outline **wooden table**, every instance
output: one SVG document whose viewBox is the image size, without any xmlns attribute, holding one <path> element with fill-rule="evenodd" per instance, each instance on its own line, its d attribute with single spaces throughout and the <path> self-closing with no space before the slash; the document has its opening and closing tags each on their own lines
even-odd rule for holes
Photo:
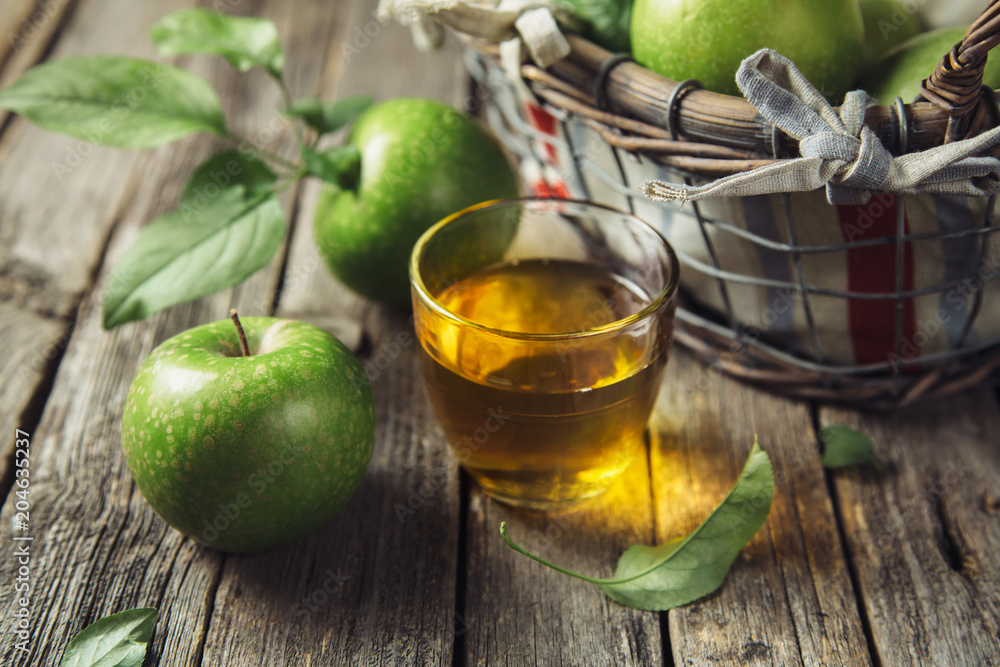
<svg viewBox="0 0 1000 667">
<path fill-rule="evenodd" d="M 310 227 L 318 186 L 314 181 L 286 192 L 282 203 L 291 222 L 286 252 L 238 288 L 108 332 L 100 328 L 101 291 L 111 268 L 147 221 L 173 208 L 195 164 L 223 144 L 200 137 L 148 152 L 109 150 L 52 135 L 4 113 L 0 120 L 0 409 L 4 555 L 0 558 L 1 662 L 13 665 L 55 665 L 70 638 L 95 619 L 129 608 L 152 605 L 160 611 L 147 665 L 886 665 L 998 665 L 1000 661 L 1000 414 L 995 394 L 985 389 L 886 416 L 776 397 L 724 378 L 678 351 L 670 362 L 649 451 L 604 498 L 573 514 L 543 515 L 517 512 L 488 499 L 459 470 L 429 409 L 412 344 L 373 382 L 379 419 L 374 457 L 360 491 L 341 516 L 305 540 L 265 554 L 234 556 L 203 548 L 166 527 L 137 492 L 121 456 L 119 424 L 125 392 L 139 362 L 162 340 L 193 325 L 222 318 L 233 305 L 245 314 L 275 313 L 320 322 L 366 359 L 385 351 L 409 325 L 406 316 L 358 299 L 335 282 L 317 258 Z M 473 100 L 455 43 L 436 55 L 416 54 L 406 29 L 373 20 L 373 0 L 220 0 L 202 5 L 275 20 L 286 46 L 290 87 L 295 95 L 424 95 L 462 106 Z M 627 545 L 659 543 L 692 530 L 720 500 L 738 473 L 756 433 L 774 461 L 778 488 L 766 526 L 738 558 L 720 591 L 670 613 L 636 612 L 611 602 L 592 586 L 544 568 L 504 547 L 497 528 L 503 520 L 521 543 L 568 567 L 606 577 Z M 0 8 L 0 85 L 39 61 L 100 51 L 155 58 L 146 30 L 162 14 L 194 4 L 189 0 L 4 0 Z M 30 636 L 28 653 L 14 649 L 16 559 L 12 540 L 14 429 L 30 433 Z M 219 59 L 192 57 L 178 60 L 215 84 L 233 125 L 247 135 L 275 123 L 279 95 L 258 72 L 242 77 Z M 823 470 L 818 457 L 818 428 L 838 421 L 870 433 L 887 469 Z M 270 147 L 289 151 L 287 133 Z"/>
</svg>

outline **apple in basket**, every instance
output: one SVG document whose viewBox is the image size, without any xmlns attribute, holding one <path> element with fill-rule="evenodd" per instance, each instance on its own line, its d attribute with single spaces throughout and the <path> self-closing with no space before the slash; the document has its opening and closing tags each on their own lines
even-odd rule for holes
<svg viewBox="0 0 1000 667">
<path fill-rule="evenodd" d="M 921 33 L 923 29 L 920 17 L 912 5 L 904 4 L 903 0 L 859 0 L 865 28 L 865 41 L 861 69 L 866 73 L 881 57 L 901 44 Z"/>
<path fill-rule="evenodd" d="M 793 61 L 802 73 L 833 103 L 839 103 L 854 81 L 859 67 L 865 36 L 858 0 L 634 0 L 631 23 L 631 40 L 634 59 L 649 69 L 675 80 L 695 78 L 708 90 L 731 95 L 741 95 L 735 82 L 735 74 L 742 60 L 762 48 L 770 48 Z"/>
<path fill-rule="evenodd" d="M 375 414 L 371 390 L 363 370 L 349 350 L 327 332 L 306 323 L 267 317 L 244 318 L 245 334 L 234 314 L 234 318 L 196 327 L 162 342 L 141 365 L 126 396 L 122 424 L 122 438 L 127 464 L 139 489 L 155 511 L 176 530 L 200 543 L 229 552 L 258 551 L 283 545 L 314 531 L 340 511 L 356 491 L 368 466 L 374 438 Z"/>
<path fill-rule="evenodd" d="M 966 28 L 954 27 L 929 31 L 912 38 L 889 52 L 874 65 L 862 80 L 860 86 L 884 105 L 892 104 L 897 96 L 907 103 L 912 102 L 920 92 L 921 83 L 934 69 L 944 55 L 965 36 Z M 1000 58 L 992 57 L 987 59 L 983 74 L 983 83 L 993 89 L 1000 88 Z"/>
</svg>

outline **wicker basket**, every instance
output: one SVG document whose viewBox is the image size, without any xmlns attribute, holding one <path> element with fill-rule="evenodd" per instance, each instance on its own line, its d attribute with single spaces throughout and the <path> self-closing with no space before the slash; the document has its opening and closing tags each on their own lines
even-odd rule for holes
<svg viewBox="0 0 1000 667">
<path fill-rule="evenodd" d="M 714 369 L 792 395 L 887 409 L 997 381 L 1000 358 L 1000 216 L 993 199 L 880 193 L 864 206 L 832 206 L 821 191 L 705 201 L 684 205 L 649 201 L 635 187 L 645 179 L 697 183 L 797 156 L 797 143 L 762 118 L 746 100 L 700 90 L 695 81 L 674 82 L 576 36 L 569 36 L 571 55 L 544 70 L 524 60 L 515 82 L 500 65 L 499 44 L 461 34 L 468 71 L 478 83 L 490 126 L 521 163 L 522 175 L 536 195 L 582 198 L 629 210 L 656 226 L 672 241 L 684 266 L 676 339 Z M 971 136 L 996 126 L 1000 117 L 992 91 L 979 90 L 987 51 L 1000 40 L 1000 0 L 992 0 L 984 13 L 924 83 L 922 102 L 870 108 L 864 121 L 895 156 Z"/>
</svg>

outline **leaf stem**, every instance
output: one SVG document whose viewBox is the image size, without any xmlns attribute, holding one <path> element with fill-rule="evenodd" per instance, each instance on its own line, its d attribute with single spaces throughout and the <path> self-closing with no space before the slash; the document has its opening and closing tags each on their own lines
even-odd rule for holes
<svg viewBox="0 0 1000 667">
<path fill-rule="evenodd" d="M 237 331 L 240 342 L 242 354 L 243 357 L 247 357 L 251 356 L 246 336 L 244 330 L 238 317 L 236 309 L 232 308 L 230 311 L 230 316 L 233 321 Z"/>
<path fill-rule="evenodd" d="M 224 137 L 237 144 L 238 148 L 250 150 L 256 157 L 265 158 L 289 170 L 295 171 L 301 166 L 271 151 L 253 144 L 250 140 L 230 132 L 228 132 Z"/>
<path fill-rule="evenodd" d="M 274 195 L 279 195 L 281 194 L 308 174 L 308 170 L 303 167 L 299 167 L 293 173 L 288 174 L 287 178 L 279 182 L 272 190 Z"/>
<path fill-rule="evenodd" d="M 261 157 L 265 157 L 286 168 L 294 171 L 298 169 L 299 165 L 276 154 L 266 149 L 261 148 L 247 142 L 240 145 L 248 145 L 251 149 Z"/>
<path fill-rule="evenodd" d="M 647 576 L 657 570 L 670 560 L 683 544 L 688 541 L 698 530 L 684 538 L 680 538 L 672 541 L 677 547 L 665 557 L 644 570 L 625 578 L 594 578 L 567 570 L 529 552 L 515 543 L 509 538 L 506 528 L 506 523 L 502 521 L 500 531 L 508 546 L 518 552 L 551 568 L 563 573 L 594 584 L 600 586 L 618 585 L 632 582 Z"/>
<path fill-rule="evenodd" d="M 545 559 L 530 552 L 518 545 L 509 537 L 506 526 L 506 522 L 501 522 L 500 528 L 500 532 L 508 546 L 514 550 L 540 563 L 557 571 L 594 584 L 599 585 L 610 583 L 609 580 L 594 578 L 563 568 L 550 562 Z"/>
<path fill-rule="evenodd" d="M 291 108 L 293 104 L 291 93 L 282 77 L 274 77 L 282 93 L 285 108 L 286 110 Z M 295 138 L 300 150 L 306 146 L 300 120 L 293 120 L 292 125 Z"/>
</svg>

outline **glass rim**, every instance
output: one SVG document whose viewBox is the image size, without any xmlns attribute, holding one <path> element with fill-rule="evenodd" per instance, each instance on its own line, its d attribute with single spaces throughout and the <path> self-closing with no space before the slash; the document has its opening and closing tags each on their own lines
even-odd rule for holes
<svg viewBox="0 0 1000 667">
<path fill-rule="evenodd" d="M 679 284 L 679 261 L 673 248 L 660 232 L 636 215 L 601 204 L 577 199 L 520 197 L 492 200 L 473 205 L 452 214 L 439 221 L 429 228 L 419 237 L 410 255 L 409 270 L 410 285 L 420 301 L 437 314 L 455 323 L 505 338 L 536 341 L 565 341 L 601 335 L 622 330 L 637 322 L 650 318 L 677 295 Z M 457 314 L 444 307 L 428 290 L 419 271 L 419 265 L 424 249 L 432 237 L 444 227 L 459 219 L 485 209 L 507 206 L 543 203 L 566 203 L 609 212 L 621 217 L 650 233 L 654 239 L 658 239 L 666 252 L 670 273 L 666 284 L 655 298 L 641 310 L 628 316 L 603 325 L 571 332 L 543 333 L 522 332 L 491 327 Z"/>
</svg>

